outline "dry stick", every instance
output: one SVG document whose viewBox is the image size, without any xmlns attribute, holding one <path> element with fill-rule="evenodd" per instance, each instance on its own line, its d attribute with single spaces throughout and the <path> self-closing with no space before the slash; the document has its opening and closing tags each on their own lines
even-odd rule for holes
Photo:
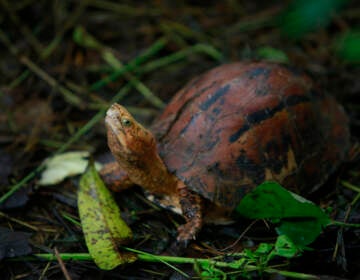
<svg viewBox="0 0 360 280">
<path fill-rule="evenodd" d="M 230 35 L 234 35 L 238 33 L 251 31 L 256 30 L 265 26 L 272 26 L 276 24 L 276 16 L 280 14 L 280 12 L 284 10 L 284 6 L 276 6 L 269 9 L 264 10 L 256 14 L 253 14 L 246 17 L 240 17 L 240 20 L 232 26 L 225 27 L 224 33 L 229 36 Z"/>
<path fill-rule="evenodd" d="M 58 31 L 54 38 L 41 54 L 41 59 L 45 59 L 46 58 L 51 54 L 61 41 L 65 33 L 73 26 L 74 26 L 78 18 L 79 18 L 89 2 L 86 0 L 84 0 L 79 2 L 79 4 L 72 14 L 70 15 L 60 31 Z"/>
<path fill-rule="evenodd" d="M 4 218 L 11 221 L 21 225 L 27 228 L 31 229 L 35 231 L 39 231 L 39 228 L 28 223 L 17 219 L 9 216 L 6 214 L 2 212 L 0 212 L 0 217 Z"/>
<path fill-rule="evenodd" d="M 61 258 L 61 257 L 57 248 L 56 246 L 54 249 L 55 255 L 62 271 L 64 275 L 66 280 L 71 280 L 71 278 L 62 259 Z"/>
<path fill-rule="evenodd" d="M 176 45 L 180 46 L 184 48 L 190 45 L 186 42 L 186 38 L 190 38 L 196 41 L 201 42 L 211 42 L 211 37 L 200 31 L 192 28 L 180 23 L 173 20 L 165 20 L 160 22 L 159 28 L 165 33 L 167 37 L 171 39 L 171 41 L 174 41 Z"/>
<path fill-rule="evenodd" d="M 345 256 L 345 252 L 343 252 L 344 247 L 344 243 L 343 236 L 344 227 L 340 227 L 340 228 L 337 233 L 337 241 L 335 245 L 334 251 L 332 257 L 332 261 L 335 261 L 338 253 L 339 247 L 341 247 L 343 255 L 344 256 Z M 345 216 L 343 220 L 343 223 L 346 223 L 351 213 L 352 208 L 352 204 L 349 204 L 345 213 Z"/>
<path fill-rule="evenodd" d="M 19 27 L 20 31 L 22 34 L 34 49 L 38 54 L 40 54 L 43 48 L 43 47 L 36 37 L 33 36 L 31 31 L 28 27 L 27 25 L 22 24 L 22 23 L 20 19 L 17 15 L 18 14 L 14 13 L 7 0 L 1 0 L 1 4 L 8 14 L 13 22 Z"/>
<path fill-rule="evenodd" d="M 223 252 L 228 250 L 236 246 L 237 243 L 238 245 L 238 243 L 252 227 L 255 223 L 259 221 L 260 220 L 255 220 L 251 222 L 240 235 L 233 243 L 226 247 L 219 250 L 219 251 Z"/>
<path fill-rule="evenodd" d="M 0 27 L 0 41 L 8 48 L 11 53 L 15 56 L 17 55 L 17 50 L 12 44 L 5 33 L 4 33 L 2 29 Z"/>
<path fill-rule="evenodd" d="M 106 109 L 102 109 L 89 121 L 81 128 L 77 131 L 73 137 L 72 137 L 53 154 L 59 154 L 66 150 L 69 146 L 75 142 L 84 134 L 88 131 L 98 122 L 102 119 Z M 4 203 L 9 197 L 19 189 L 26 183 L 32 179 L 40 172 L 44 169 L 45 165 L 44 162 L 41 164 L 21 180 L 10 188 L 11 189 L 0 198 L 0 204 Z M 116 102 L 120 97 L 127 93 L 131 89 L 131 85 L 129 84 L 121 89 L 115 96 L 112 100 L 112 102 Z"/>
<path fill-rule="evenodd" d="M 44 279 L 46 274 L 50 267 L 51 263 L 50 260 L 45 266 L 41 273 L 39 278 L 38 279 L 38 280 L 42 280 Z"/>
<path fill-rule="evenodd" d="M 52 87 L 59 90 L 62 94 L 64 96 L 65 100 L 71 104 L 81 108 L 83 107 L 82 100 L 78 97 L 72 92 L 63 86 L 59 84 L 56 80 L 44 71 L 29 59 L 28 57 L 24 56 L 20 56 L 19 59 L 21 63 L 25 65 L 31 70 L 40 78 L 46 82 Z"/>
<path fill-rule="evenodd" d="M 90 120 L 80 129 L 76 132 L 74 136 L 72 137 L 55 152 L 56 155 L 66 150 L 71 144 L 75 142 L 84 134 L 89 130 L 98 122 L 102 119 L 106 109 L 102 109 Z M 0 197 L 0 205 L 6 201 L 10 196 L 18 190 L 25 184 L 36 176 L 40 172 L 44 169 L 45 165 L 46 164 L 42 163 L 18 182 L 10 187 L 9 191 Z M 161 49 L 167 42 L 163 39 L 157 41 L 148 49 L 141 55 L 129 63 L 132 64 L 136 64 L 136 61 L 140 61 L 140 57 L 147 59 L 152 55 Z M 129 92 L 131 88 L 130 83 L 121 89 L 113 98 L 110 103 L 116 102 Z M 0 30 L 0 39 L 8 48 L 12 53 L 16 55 L 16 51 L 13 47 L 4 33 Z M 97 87 L 100 88 L 102 84 L 98 84 Z"/>
<path fill-rule="evenodd" d="M 125 4 L 108 1 L 100 0 L 89 0 L 88 5 L 90 6 L 109 11 L 116 13 L 117 15 L 136 16 L 147 15 L 145 16 L 153 15 L 157 15 L 161 14 L 161 13 L 160 9 L 156 9 L 147 7 L 146 8 L 136 7 L 132 5 Z"/>
<path fill-rule="evenodd" d="M 51 54 L 55 49 L 61 41 L 66 31 L 70 29 L 75 23 L 78 18 L 81 14 L 86 6 L 87 2 L 87 0 L 85 1 L 80 1 L 80 3 L 74 12 L 68 19 L 62 29 L 57 33 L 55 37 L 51 42 L 43 51 L 39 60 L 40 61 L 41 61 L 51 55 Z M 18 78 L 15 79 L 8 87 L 11 89 L 17 86 L 25 79 L 26 79 L 30 72 L 27 68 L 26 70 L 21 73 Z M 2 31 L 0 29 L 0 34 L 1 38 L 0 39 L 4 42 L 4 37 L 7 42 L 6 44 L 4 43 L 9 49 L 14 49 L 11 51 L 15 56 L 17 52 L 17 50 L 11 46 L 11 44 Z"/>
<path fill-rule="evenodd" d="M 34 63 L 28 58 L 25 56 L 20 56 L 19 61 L 26 66 L 31 70 L 38 76 L 45 81 L 51 86 L 59 89 L 60 93 L 62 93 L 65 99 L 70 103 L 77 106 L 82 107 L 81 100 L 80 98 L 75 95 L 70 91 L 66 88 L 62 86 L 53 78 L 44 71 Z M 18 51 L 11 43 L 4 32 L 0 29 L 0 39 L 9 50 L 14 56 L 18 56 Z"/>
</svg>

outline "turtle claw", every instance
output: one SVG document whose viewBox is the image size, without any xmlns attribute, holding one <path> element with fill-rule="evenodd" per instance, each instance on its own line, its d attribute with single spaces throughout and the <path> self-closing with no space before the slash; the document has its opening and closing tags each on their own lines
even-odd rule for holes
<svg viewBox="0 0 360 280">
<path fill-rule="evenodd" d="M 199 228 L 193 225 L 195 224 L 191 221 L 191 222 L 185 224 L 178 227 L 178 230 L 177 243 L 179 243 L 187 247 L 188 245 L 191 241 L 196 239 L 196 233 L 197 233 Z"/>
<path fill-rule="evenodd" d="M 189 242 L 196 239 L 196 234 L 200 231 L 202 224 L 202 200 L 200 196 L 196 194 L 189 190 L 183 182 L 179 181 L 178 184 L 177 189 L 180 199 L 180 203 L 183 215 L 186 221 L 186 223 L 178 227 L 178 232 L 177 241 L 187 246 Z"/>
</svg>

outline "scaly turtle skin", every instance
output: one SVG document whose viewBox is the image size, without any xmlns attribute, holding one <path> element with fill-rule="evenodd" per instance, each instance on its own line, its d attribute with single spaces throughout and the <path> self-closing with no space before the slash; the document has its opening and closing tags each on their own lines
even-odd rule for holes
<svg viewBox="0 0 360 280">
<path fill-rule="evenodd" d="M 117 104 L 112 105 L 107 113 L 106 120 L 108 144 L 117 162 L 106 166 L 101 172 L 104 180 L 116 190 L 124 189 L 134 184 L 141 185 L 158 203 L 181 213 L 185 218 L 186 222 L 179 230 L 178 240 L 186 242 L 193 238 L 200 229 L 204 220 L 215 222 L 226 218 L 247 192 L 266 180 L 276 181 L 291 190 L 302 193 L 318 188 L 346 157 L 350 144 L 350 137 L 347 117 L 342 108 L 332 97 L 319 90 L 307 76 L 288 67 L 269 63 L 232 63 L 215 68 L 191 81 L 177 93 L 151 128 L 152 133 L 136 122 L 125 108 Z"/>
</svg>

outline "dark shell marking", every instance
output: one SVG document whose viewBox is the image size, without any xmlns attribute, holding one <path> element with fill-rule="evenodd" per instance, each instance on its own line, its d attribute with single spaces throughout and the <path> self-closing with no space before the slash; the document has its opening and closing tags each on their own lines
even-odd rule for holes
<svg viewBox="0 0 360 280">
<path fill-rule="evenodd" d="M 152 128 L 159 140 L 159 153 L 170 171 L 177 175 L 191 190 L 212 201 L 229 209 L 233 208 L 249 190 L 265 180 L 275 180 L 295 191 L 311 189 L 320 185 L 345 157 L 349 146 L 348 120 L 340 105 L 330 96 L 318 90 L 308 77 L 287 67 L 268 63 L 234 63 L 215 68 L 192 81 L 182 90 L 177 93 Z"/>
</svg>

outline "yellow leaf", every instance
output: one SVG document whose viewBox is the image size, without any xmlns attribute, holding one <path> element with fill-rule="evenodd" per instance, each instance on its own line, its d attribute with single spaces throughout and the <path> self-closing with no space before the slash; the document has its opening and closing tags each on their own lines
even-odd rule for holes
<svg viewBox="0 0 360 280">
<path fill-rule="evenodd" d="M 78 195 L 78 208 L 86 243 L 90 254 L 93 258 L 96 264 L 102 269 L 107 270 L 112 269 L 121 264 L 129 263 L 136 260 L 136 255 L 129 253 L 121 252 L 117 246 L 128 243 L 132 238 L 132 234 L 131 230 L 121 218 L 120 211 L 110 192 L 105 186 L 97 172 L 93 164 L 90 164 L 87 170 L 81 179 Z"/>
</svg>

